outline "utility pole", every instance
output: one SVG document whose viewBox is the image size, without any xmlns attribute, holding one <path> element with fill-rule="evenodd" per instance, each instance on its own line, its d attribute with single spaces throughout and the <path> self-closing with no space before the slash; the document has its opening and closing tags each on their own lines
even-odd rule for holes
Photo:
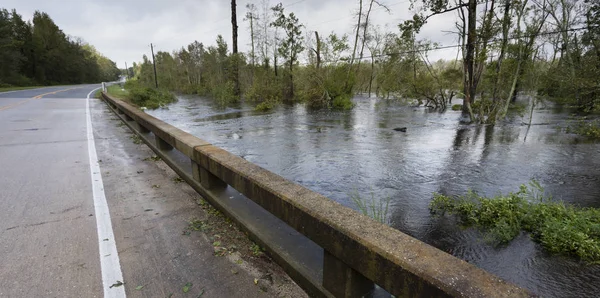
<svg viewBox="0 0 600 298">
<path fill-rule="evenodd" d="M 155 59 L 153 48 L 153 45 L 151 42 L 150 47 L 151 45 L 151 50 L 153 61 L 154 75 L 155 81 L 155 85 L 158 90 L 157 74 L 156 70 L 156 66 Z"/>
<path fill-rule="evenodd" d="M 125 62 L 126 69 L 125 67 L 126 71 L 126 79 L 129 79 L 129 70 L 128 69 L 127 62 Z"/>
</svg>

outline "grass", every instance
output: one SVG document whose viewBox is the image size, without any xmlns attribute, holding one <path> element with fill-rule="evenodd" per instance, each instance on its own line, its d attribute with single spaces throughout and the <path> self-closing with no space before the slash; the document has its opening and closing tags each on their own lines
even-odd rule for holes
<svg viewBox="0 0 600 298">
<path fill-rule="evenodd" d="M 129 99 L 129 92 L 122 87 L 121 86 L 121 85 L 116 84 L 114 85 L 107 86 L 107 93 L 112 96 L 122 99 Z"/>
<path fill-rule="evenodd" d="M 356 205 L 358 209 L 361 213 L 374 219 L 380 222 L 385 224 L 389 224 L 389 220 L 388 216 L 389 210 L 389 205 L 391 198 L 389 197 L 379 200 L 378 201 L 375 197 L 373 192 L 368 200 L 364 198 L 356 191 L 350 195 L 350 197 Z"/>
<path fill-rule="evenodd" d="M 501 195 L 491 198 L 481 196 L 470 190 L 467 195 L 454 198 L 439 194 L 434 194 L 434 198 L 430 205 L 430 210 L 432 214 L 443 216 L 447 214 L 457 217 L 462 225 L 466 227 L 474 227 L 485 233 L 486 240 L 497 245 L 505 244 L 511 241 L 522 232 L 529 233 L 533 240 L 541 245 L 551 253 L 575 257 L 590 263 L 600 263 L 600 209 L 594 208 L 582 208 L 544 197 L 542 188 L 537 182 L 533 181 L 527 186 L 523 184 L 517 192 Z"/>
<path fill-rule="evenodd" d="M 142 143 L 142 139 L 136 134 L 134 134 L 130 136 L 130 138 L 134 144 L 140 144 Z"/>
<path fill-rule="evenodd" d="M 161 157 L 154 155 L 151 156 L 143 159 L 145 161 L 153 161 L 157 162 L 161 160 Z"/>
<path fill-rule="evenodd" d="M 259 246 L 258 244 L 254 243 L 250 246 L 250 250 L 254 256 L 259 256 L 263 254 L 264 249 Z"/>
</svg>

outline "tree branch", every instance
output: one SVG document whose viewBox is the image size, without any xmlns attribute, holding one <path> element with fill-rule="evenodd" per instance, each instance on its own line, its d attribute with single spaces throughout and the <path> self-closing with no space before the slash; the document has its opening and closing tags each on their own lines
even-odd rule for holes
<svg viewBox="0 0 600 298">
<path fill-rule="evenodd" d="M 433 12 L 433 13 L 429 15 L 424 18 L 424 22 L 426 22 L 429 18 L 434 16 L 437 15 L 449 12 L 456 10 L 457 10 L 463 7 L 467 7 L 469 5 L 465 3 L 464 3 L 457 6 L 443 10 L 444 11 Z"/>
</svg>

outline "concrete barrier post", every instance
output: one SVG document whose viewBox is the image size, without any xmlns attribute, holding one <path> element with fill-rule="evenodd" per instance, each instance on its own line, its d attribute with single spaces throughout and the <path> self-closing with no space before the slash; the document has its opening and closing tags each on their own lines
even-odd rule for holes
<svg viewBox="0 0 600 298">
<path fill-rule="evenodd" d="M 173 147 L 169 144 L 163 140 L 163 139 L 156 135 L 155 136 L 155 141 L 157 146 L 160 150 L 164 150 L 168 151 L 173 149 Z"/>
<path fill-rule="evenodd" d="M 224 182 L 197 163 L 193 160 L 191 161 L 192 167 L 192 171 L 194 180 L 199 181 L 204 188 L 209 189 L 219 188 L 223 188 L 227 187 L 227 183 Z"/>
<path fill-rule="evenodd" d="M 105 92 L 106 92 L 106 86 L 105 82 L 102 82 L 102 91 Z"/>
<path fill-rule="evenodd" d="M 323 276 L 323 287 L 336 297 L 362 297 L 374 289 L 374 283 L 325 250 L 324 251 Z"/>
</svg>

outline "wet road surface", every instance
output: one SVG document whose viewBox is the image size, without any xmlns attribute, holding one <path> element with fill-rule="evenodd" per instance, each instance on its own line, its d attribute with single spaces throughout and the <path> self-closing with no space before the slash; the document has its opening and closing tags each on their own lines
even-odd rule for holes
<svg viewBox="0 0 600 298">
<path fill-rule="evenodd" d="M 90 99 L 89 103 L 97 160 L 90 160 L 89 142 L 86 119 L 86 96 L 99 85 L 82 85 L 34 89 L 0 94 L 0 260 L 0 297 L 166 297 L 174 293 L 178 297 L 186 283 L 192 284 L 189 293 L 195 297 L 201 293 L 208 297 L 269 296 L 277 295 L 303 297 L 304 293 L 284 276 L 265 292 L 254 285 L 254 279 L 266 273 L 239 260 L 214 256 L 212 241 L 202 234 L 182 235 L 191 220 L 206 216 L 196 203 L 199 197 L 186 183 L 175 183 L 176 175 L 161 162 L 147 161 L 152 152 L 146 147 L 132 142 L 130 133 L 119 124 L 120 120 L 97 99 Z M 99 220 L 97 195 L 100 190 L 106 199 L 113 238 L 98 238 Z M 103 258 L 114 260 L 116 254 L 121 262 L 110 268 L 100 263 Z M 112 244 L 116 246 L 116 253 L 102 255 L 102 246 Z M 106 280 L 116 275 L 106 274 L 106 269 L 122 272 L 122 280 Z M 101 189 L 92 189 L 97 180 L 103 181 Z M 100 166 L 100 172 L 90 172 L 94 164 Z"/>
</svg>

